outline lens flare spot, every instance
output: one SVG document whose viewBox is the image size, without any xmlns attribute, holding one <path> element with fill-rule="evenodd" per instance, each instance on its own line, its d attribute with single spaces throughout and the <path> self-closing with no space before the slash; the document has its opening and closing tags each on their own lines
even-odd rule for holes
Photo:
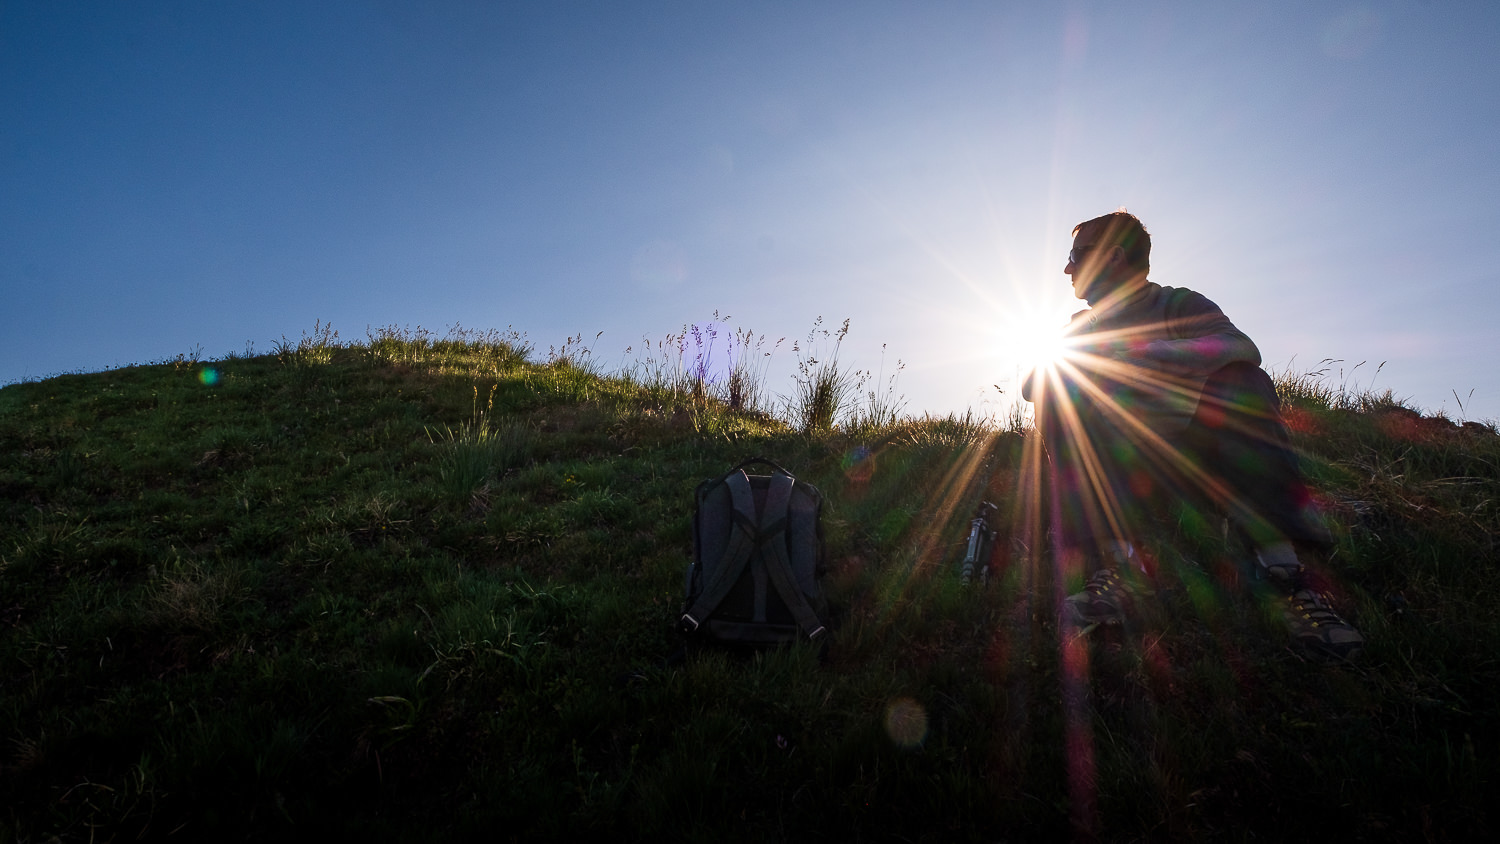
<svg viewBox="0 0 1500 844">
<path fill-rule="evenodd" d="M 854 483 L 863 483 L 868 482 L 875 472 L 875 455 L 870 449 L 860 444 L 844 454 L 841 460 L 841 468 L 848 479 Z"/>
<path fill-rule="evenodd" d="M 902 747 L 915 747 L 921 744 L 925 738 L 928 727 L 928 717 L 924 707 L 913 699 L 903 697 L 893 700 L 887 707 L 885 721 L 886 730 L 893 742 Z"/>
<path fill-rule="evenodd" d="M 219 372 L 213 367 L 204 367 L 198 375 L 198 380 L 203 384 L 207 386 L 212 386 L 218 383 L 220 376 Z"/>
<path fill-rule="evenodd" d="M 733 335 L 722 322 L 693 323 L 678 342 L 683 364 L 691 378 L 702 383 L 716 385 L 726 383 L 734 370 L 734 356 Z"/>
</svg>

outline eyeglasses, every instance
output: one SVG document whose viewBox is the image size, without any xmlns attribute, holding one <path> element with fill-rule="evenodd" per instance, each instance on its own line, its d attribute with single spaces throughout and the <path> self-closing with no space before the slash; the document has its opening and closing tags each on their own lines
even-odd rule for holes
<svg viewBox="0 0 1500 844">
<path fill-rule="evenodd" d="M 1098 247 L 1096 243 L 1095 245 L 1088 245 L 1071 249 L 1068 255 L 1068 262 L 1075 265 L 1080 264 L 1085 254 Z"/>
</svg>

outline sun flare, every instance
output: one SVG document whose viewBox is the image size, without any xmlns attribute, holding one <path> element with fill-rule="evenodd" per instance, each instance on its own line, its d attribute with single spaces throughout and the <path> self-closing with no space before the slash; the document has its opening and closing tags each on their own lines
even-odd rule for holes
<svg viewBox="0 0 1500 844">
<path fill-rule="evenodd" d="M 1038 319 L 1015 323 L 1008 326 L 1002 339 L 1008 359 L 1017 361 L 1024 371 L 1054 367 L 1062 358 L 1066 349 L 1063 334 L 1063 326 L 1051 319 Z"/>
</svg>

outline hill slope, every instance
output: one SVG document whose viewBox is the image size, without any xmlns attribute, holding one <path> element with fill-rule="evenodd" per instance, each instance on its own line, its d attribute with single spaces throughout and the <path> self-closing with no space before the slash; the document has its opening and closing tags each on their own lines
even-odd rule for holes
<svg viewBox="0 0 1500 844">
<path fill-rule="evenodd" d="M 273 356 L 139 367 L 0 388 L 0 837 L 20 840 L 353 834 L 381 840 L 601 837 L 612 830 L 739 839 L 1050 840 L 1083 830 L 1112 838 L 1472 839 L 1497 830 L 1491 805 L 1500 753 L 1500 622 L 1495 613 L 1500 444 L 1492 429 L 1424 418 L 1388 398 L 1338 396 L 1309 379 L 1284 379 L 1290 419 L 1337 527 L 1340 605 L 1371 642 L 1357 666 L 1320 666 L 1292 650 L 1244 569 L 1241 551 L 1183 513 L 1154 539 L 1164 585 L 1161 617 L 1123 637 L 1060 644 L 1051 607 L 1068 588 L 1044 558 L 1003 551 L 988 587 L 960 589 L 954 571 L 968 519 L 982 492 L 1014 515 L 1026 435 L 962 419 L 910 420 L 848 432 L 799 433 L 762 414 L 733 412 L 700 391 L 598 376 L 566 360 L 531 364 L 522 348 L 493 337 L 450 343 L 390 335 L 360 346 L 306 340 Z M 708 652 L 671 664 L 694 485 L 755 454 L 773 457 L 823 489 L 835 632 L 825 654 L 801 647 L 744 659 Z"/>
</svg>

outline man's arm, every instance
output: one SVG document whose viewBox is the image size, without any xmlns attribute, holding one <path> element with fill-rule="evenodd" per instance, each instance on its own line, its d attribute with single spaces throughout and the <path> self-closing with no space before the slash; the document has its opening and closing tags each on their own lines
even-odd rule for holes
<svg viewBox="0 0 1500 844">
<path fill-rule="evenodd" d="M 1136 353 L 1140 357 L 1153 362 L 1168 370 L 1191 375 L 1208 375 L 1232 363 L 1245 362 L 1259 366 L 1262 360 L 1259 350 L 1251 339 L 1236 327 L 1210 299 L 1191 291 L 1182 291 L 1180 297 L 1168 306 L 1167 328 L 1170 339 L 1152 341 Z"/>
<path fill-rule="evenodd" d="M 1262 359 L 1258 349 L 1250 338 L 1237 329 L 1203 337 L 1152 341 L 1146 345 L 1140 356 L 1171 371 L 1195 375 L 1208 375 L 1232 363 L 1244 361 L 1258 366 Z"/>
<path fill-rule="evenodd" d="M 1023 400 L 1030 402 L 1034 401 L 1033 396 L 1033 382 L 1037 374 L 1036 369 L 1027 374 L 1021 382 L 1020 391 Z"/>
</svg>

